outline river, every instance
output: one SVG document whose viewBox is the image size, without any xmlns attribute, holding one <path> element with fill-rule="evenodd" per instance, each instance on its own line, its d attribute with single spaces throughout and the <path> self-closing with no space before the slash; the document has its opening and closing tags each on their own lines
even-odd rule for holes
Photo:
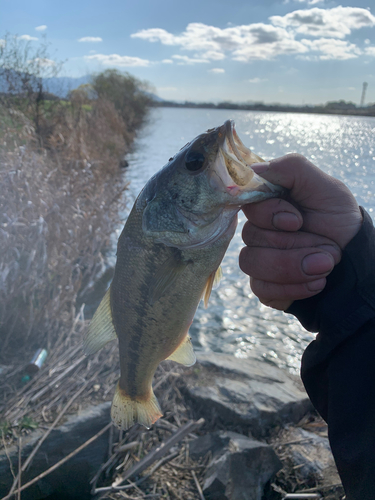
<svg viewBox="0 0 375 500">
<path fill-rule="evenodd" d="M 375 213 L 375 119 L 362 117 L 243 111 L 172 108 L 157 108 L 152 111 L 150 121 L 138 138 L 133 153 L 127 156 L 129 166 L 125 174 L 130 186 L 126 194 L 129 200 L 129 208 L 148 179 L 158 170 L 182 147 L 196 136 L 206 130 L 219 125 L 229 118 L 236 121 L 236 129 L 244 144 L 266 160 L 292 152 L 301 153 L 325 171 L 346 183 L 354 194 L 358 202 L 374 217 Z M 223 278 L 218 289 L 213 290 L 207 310 L 200 305 L 190 330 L 194 346 L 198 350 L 232 353 L 235 357 L 254 357 L 265 360 L 293 373 L 298 373 L 303 350 L 315 336 L 303 329 L 294 317 L 262 305 L 250 290 L 248 277 L 241 272 L 238 266 L 238 255 L 242 247 L 241 230 L 245 218 L 240 211 L 238 228 L 223 261 Z"/>
</svg>

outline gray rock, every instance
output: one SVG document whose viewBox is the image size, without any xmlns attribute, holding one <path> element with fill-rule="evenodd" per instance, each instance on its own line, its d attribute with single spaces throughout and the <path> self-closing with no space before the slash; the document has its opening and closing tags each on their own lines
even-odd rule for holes
<svg viewBox="0 0 375 500">
<path fill-rule="evenodd" d="M 90 486 L 89 482 L 102 463 L 106 460 L 108 451 L 108 435 L 105 433 L 59 468 L 21 493 L 23 500 L 33 500 L 42 499 L 50 496 L 57 500 L 68 498 L 74 500 L 90 498 Z M 101 430 L 104 426 L 110 422 L 110 403 L 104 403 L 95 407 L 90 408 L 79 415 L 72 415 L 65 424 L 53 430 L 50 435 L 42 445 L 34 458 L 30 467 L 22 475 L 22 483 L 24 484 L 62 459 Z M 3 449 L 0 453 L 0 499 L 7 494 L 13 482 L 13 478 L 10 470 L 9 461 Z M 27 437 L 23 437 L 22 456 L 23 462 L 31 452 L 42 435 L 43 431 L 37 430 Z M 7 451 L 13 465 L 13 469 L 17 472 L 18 468 L 18 450 L 16 446 L 11 446 Z"/>
<path fill-rule="evenodd" d="M 198 362 L 195 366 L 190 377 L 186 377 L 186 391 L 191 400 L 193 405 L 199 405 L 199 414 L 211 413 L 214 408 L 223 422 L 230 425 L 239 424 L 250 426 L 252 434 L 257 437 L 261 437 L 267 434 L 271 428 L 288 423 L 296 423 L 313 408 L 301 384 L 294 379 L 285 372 L 269 363 L 250 358 L 244 359 L 235 358 L 231 355 L 215 353 L 197 353 Z"/>
<path fill-rule="evenodd" d="M 284 457 L 288 460 L 288 464 L 294 471 L 297 478 L 302 484 L 314 486 L 318 483 L 330 485 L 340 484 L 340 479 L 335 464 L 329 443 L 328 437 L 318 435 L 298 427 L 293 427 L 283 430 L 278 438 L 277 451 L 282 453 Z"/>
<path fill-rule="evenodd" d="M 212 457 L 205 474 L 203 488 L 204 495 L 211 500 L 261 500 L 265 485 L 276 473 L 282 466 L 273 449 L 268 445 L 236 433 L 219 431 L 197 439 L 190 444 L 190 455 L 194 458 L 205 455 L 210 452 Z"/>
</svg>

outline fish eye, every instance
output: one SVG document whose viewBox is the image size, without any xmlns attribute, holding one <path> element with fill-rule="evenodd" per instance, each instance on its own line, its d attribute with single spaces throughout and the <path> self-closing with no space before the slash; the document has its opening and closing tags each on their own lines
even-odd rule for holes
<svg viewBox="0 0 375 500">
<path fill-rule="evenodd" d="M 190 171 L 197 171 L 202 168 L 205 160 L 205 158 L 203 154 L 199 152 L 196 152 L 192 151 L 187 154 L 185 160 L 185 164 L 186 168 Z"/>
</svg>

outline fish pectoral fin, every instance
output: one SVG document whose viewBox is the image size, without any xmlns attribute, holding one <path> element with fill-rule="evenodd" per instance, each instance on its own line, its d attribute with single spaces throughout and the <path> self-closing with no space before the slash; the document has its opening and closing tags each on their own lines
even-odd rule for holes
<svg viewBox="0 0 375 500">
<path fill-rule="evenodd" d="M 220 265 L 218 269 L 211 274 L 208 279 L 204 290 L 202 296 L 204 303 L 205 308 L 207 308 L 212 289 L 216 289 L 218 286 L 222 277 L 222 270 Z"/>
<path fill-rule="evenodd" d="M 149 287 L 149 301 L 151 305 L 161 298 L 176 281 L 190 263 L 178 259 L 174 254 L 163 263 L 157 271 L 152 280 Z"/>
<path fill-rule="evenodd" d="M 189 335 L 187 335 L 184 340 L 177 348 L 166 360 L 171 360 L 177 362 L 186 366 L 190 366 L 194 365 L 196 361 L 196 356 L 192 344 L 191 339 Z"/>
<path fill-rule="evenodd" d="M 110 301 L 110 287 L 104 296 L 97 309 L 90 324 L 86 335 L 83 342 L 83 350 L 86 355 L 90 355 L 96 352 L 109 342 L 116 339 L 117 337 L 112 320 L 112 315 Z"/>
<path fill-rule="evenodd" d="M 144 425 L 148 429 L 163 415 L 158 402 L 151 387 L 149 399 L 134 399 L 127 395 L 120 387 L 118 382 L 116 388 L 111 409 L 111 416 L 113 421 L 121 430 L 126 430 L 136 423 Z"/>
</svg>

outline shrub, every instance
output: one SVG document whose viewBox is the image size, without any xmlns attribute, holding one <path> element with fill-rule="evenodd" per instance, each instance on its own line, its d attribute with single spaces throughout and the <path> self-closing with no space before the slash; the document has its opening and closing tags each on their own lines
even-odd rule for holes
<svg viewBox="0 0 375 500">
<path fill-rule="evenodd" d="M 127 125 L 129 131 L 135 131 L 144 123 L 149 107 L 153 102 L 150 94 L 151 88 L 149 84 L 138 79 L 128 73 L 123 74 L 118 71 L 113 69 L 109 69 L 92 77 L 92 87 L 99 98 L 104 98 L 112 102 L 119 114 Z"/>
</svg>

